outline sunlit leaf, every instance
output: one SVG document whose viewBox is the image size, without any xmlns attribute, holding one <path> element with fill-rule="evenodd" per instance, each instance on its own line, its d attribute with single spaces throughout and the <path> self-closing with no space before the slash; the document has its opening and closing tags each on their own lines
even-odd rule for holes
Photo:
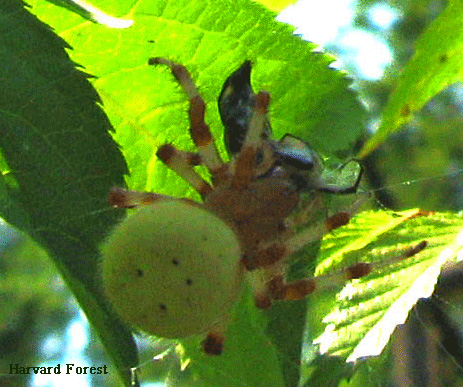
<svg viewBox="0 0 463 387">
<path fill-rule="evenodd" d="M 463 218 L 450 214 L 430 214 L 412 210 L 404 213 L 372 212 L 365 212 L 354 218 L 349 225 L 336 231 L 334 235 L 327 236 L 322 244 L 320 268 L 333 266 L 333 261 L 340 261 L 344 267 L 351 262 L 379 262 L 379 268 L 368 276 L 351 282 L 327 302 L 328 294 L 313 298 L 311 318 L 314 326 L 323 331 L 318 339 L 322 353 L 341 356 L 351 361 L 361 357 L 379 355 L 397 324 L 403 324 L 410 310 L 420 297 L 430 297 L 434 289 L 442 264 L 456 257 L 462 246 L 458 236 L 463 229 Z M 407 249 L 425 240 L 429 243 L 427 247 L 415 256 L 399 261 L 393 261 Z M 319 326 L 322 319 L 324 326 Z M 314 311 L 319 310 L 321 315 Z"/>
</svg>

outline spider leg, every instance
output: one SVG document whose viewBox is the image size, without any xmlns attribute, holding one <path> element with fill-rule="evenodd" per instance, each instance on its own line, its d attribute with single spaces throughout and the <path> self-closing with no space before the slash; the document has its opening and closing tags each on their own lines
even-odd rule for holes
<svg viewBox="0 0 463 387">
<path fill-rule="evenodd" d="M 203 341 L 202 344 L 204 352 L 209 355 L 220 355 L 222 352 L 225 339 L 225 334 L 229 324 L 229 317 L 225 316 L 222 320 L 217 323 L 208 333 L 206 337 Z"/>
<path fill-rule="evenodd" d="M 358 211 L 361 206 L 372 194 L 366 193 L 354 202 L 347 211 L 341 211 L 314 225 L 306 228 L 294 234 L 289 231 L 280 243 L 270 242 L 261 244 L 259 249 L 251 259 L 244 257 L 242 261 L 249 271 L 257 268 L 268 267 L 278 262 L 283 260 L 312 242 L 318 241 L 327 233 L 342 226 L 346 225 L 349 221 Z M 292 228 L 300 223 L 310 217 L 310 211 L 320 202 L 315 200 L 309 203 L 307 209 L 302 209 L 299 215 L 288 218 L 288 226 Z"/>
<path fill-rule="evenodd" d="M 136 207 L 142 205 L 148 205 L 152 204 L 157 201 L 166 200 L 186 200 L 190 202 L 190 199 L 178 199 L 170 196 L 147 192 L 127 190 L 122 188 L 114 187 L 110 189 L 108 196 L 108 202 L 113 206 L 117 208 L 131 208 Z M 197 202 L 191 201 L 193 203 Z"/>
<path fill-rule="evenodd" d="M 320 213 L 324 208 L 324 204 L 320 195 L 315 195 L 308 204 L 303 207 L 298 213 L 292 214 L 285 219 L 285 224 L 287 228 L 294 230 L 297 226 L 301 225 L 306 224 L 316 217 L 314 216 Z"/>
<path fill-rule="evenodd" d="M 197 174 L 192 166 L 197 165 L 197 158 L 194 153 L 180 151 L 170 144 L 165 144 L 158 149 L 157 154 L 158 158 L 164 162 L 168 167 L 174 171 L 186 181 L 200 194 L 203 199 L 211 192 L 213 188 Z"/>
<path fill-rule="evenodd" d="M 212 356 L 221 354 L 223 349 L 223 345 L 225 340 L 226 332 L 229 326 L 231 319 L 230 313 L 226 313 L 218 320 L 214 324 L 209 330 L 207 335 L 203 341 L 202 346 L 205 353 Z M 241 267 L 239 275 L 236 282 L 238 286 L 233 290 L 230 300 L 230 305 L 236 301 L 240 296 L 245 273 L 244 267 Z"/>
<path fill-rule="evenodd" d="M 407 249 L 401 254 L 382 262 L 370 263 L 361 262 L 350 266 L 338 272 L 303 279 L 288 283 L 284 279 L 279 267 L 265 269 L 268 280 L 259 284 L 254 286 L 256 306 L 262 309 L 266 309 L 272 304 L 273 300 L 299 300 L 317 291 L 321 291 L 335 288 L 340 286 L 352 279 L 360 278 L 365 276 L 384 267 L 387 267 L 394 263 L 411 257 L 422 251 L 427 245 L 427 241 L 422 241 L 416 245 Z"/>
<path fill-rule="evenodd" d="M 218 179 L 222 178 L 226 175 L 228 167 L 224 164 L 217 150 L 209 127 L 206 123 L 204 119 L 205 110 L 206 106 L 204 101 L 198 91 L 187 69 L 182 65 L 173 62 L 164 58 L 157 57 L 155 58 L 150 58 L 148 63 L 151 65 L 163 64 L 169 67 L 172 73 L 189 97 L 190 103 L 189 113 L 190 127 L 190 134 L 193 141 L 197 148 L 202 161 L 210 171 L 214 179 Z"/>
<path fill-rule="evenodd" d="M 347 224 L 350 220 L 359 210 L 361 206 L 367 199 L 371 197 L 371 193 L 365 193 L 358 198 L 350 207 L 348 210 L 336 213 L 318 224 L 312 226 L 304 229 L 288 238 L 285 243 L 286 247 L 286 253 L 288 256 L 301 249 L 309 243 L 319 240 L 327 233 Z"/>
<path fill-rule="evenodd" d="M 328 232 L 347 224 L 352 216 L 357 213 L 360 207 L 370 195 L 363 195 L 354 202 L 347 211 L 339 212 L 321 222 L 306 228 L 294 234 L 290 232 L 278 243 L 271 242 L 268 244 L 262 244 L 254 256 L 250 259 L 244 257 L 242 261 L 248 270 L 262 269 L 265 274 L 263 279 L 256 282 L 255 290 L 256 298 L 256 304 L 261 308 L 269 307 L 273 299 L 297 299 L 302 298 L 306 295 L 312 293 L 317 287 L 322 286 L 317 284 L 318 279 L 303 280 L 288 284 L 284 283 L 284 270 L 282 269 L 284 261 L 295 252 L 312 242 L 318 241 Z M 293 228 L 308 218 L 315 207 L 321 203 L 316 198 L 308 203 L 307 208 L 302 209 L 299 216 L 289 218 L 288 227 Z M 357 268 L 353 267 L 352 272 Z M 359 270 L 364 266 L 359 266 Z"/>
<path fill-rule="evenodd" d="M 331 289 L 341 285 L 350 280 L 364 277 L 372 272 L 377 271 L 394 263 L 412 257 L 427 247 L 427 241 L 422 241 L 416 245 L 407 249 L 401 254 L 382 262 L 372 263 L 361 262 L 348 267 L 341 271 L 330 274 L 318 276 L 289 283 L 285 283 L 282 276 L 274 277 L 269 284 L 270 293 L 274 299 L 291 300 L 298 300 L 316 291 L 322 291 L 326 289 Z"/>
<path fill-rule="evenodd" d="M 266 243 L 261 243 L 258 250 L 252 257 L 244 256 L 242 262 L 248 270 L 269 267 L 280 261 L 284 261 L 288 257 L 305 246 L 313 242 L 320 240 L 328 232 L 347 224 L 353 215 L 358 212 L 361 205 L 371 196 L 368 192 L 354 202 L 347 211 L 341 211 L 314 225 L 306 228 L 296 233 L 289 232 L 281 235 L 282 239 L 278 242 L 273 241 Z M 300 218 L 291 216 L 288 220 L 288 226 L 293 227 L 310 216 L 309 210 L 301 209 Z M 316 203 L 312 201 L 307 205 L 312 208 Z"/>
<path fill-rule="evenodd" d="M 178 150 L 169 143 L 160 147 L 157 152 L 157 156 L 171 169 L 181 176 L 185 180 L 204 198 L 213 188 L 194 171 L 193 166 L 201 164 L 201 160 L 199 154 L 192 152 L 184 152 Z M 128 190 L 118 187 L 114 187 L 110 189 L 108 197 L 108 202 L 116 208 L 132 208 L 141 205 L 148 205 L 160 200 L 177 200 L 169 196 L 149 192 Z M 182 201 L 187 199 L 178 199 Z"/>
<path fill-rule="evenodd" d="M 256 99 L 255 107 L 249 123 L 249 127 L 241 149 L 236 158 L 234 164 L 234 174 L 232 184 L 235 188 L 240 188 L 246 186 L 256 174 L 255 169 L 255 161 L 258 151 L 261 147 L 262 141 L 262 135 L 265 128 L 267 110 L 270 100 L 270 94 L 262 91 L 257 94 Z"/>
</svg>

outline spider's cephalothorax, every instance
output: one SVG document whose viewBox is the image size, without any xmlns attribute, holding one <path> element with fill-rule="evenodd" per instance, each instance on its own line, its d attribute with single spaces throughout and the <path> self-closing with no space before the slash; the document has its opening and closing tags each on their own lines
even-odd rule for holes
<svg viewBox="0 0 463 387">
<path fill-rule="evenodd" d="M 115 309 L 123 319 L 146 332 L 160 337 L 179 338 L 195 334 L 207 334 L 203 344 L 206 354 L 220 354 L 232 306 L 239 297 L 246 272 L 254 278 L 251 282 L 258 308 L 267 308 L 276 300 L 298 300 L 319 289 L 350 279 L 366 275 L 371 271 L 371 264 L 359 263 L 336 275 L 301 279 L 294 282 L 285 281 L 288 257 L 308 244 L 319 239 L 328 231 L 346 224 L 364 199 L 358 199 L 346 212 L 339 212 L 328 218 L 313 222 L 313 215 L 320 207 L 317 194 L 307 202 L 300 200 L 301 188 L 295 181 L 295 174 L 308 183 L 303 189 L 340 193 L 356 190 L 358 182 L 352 187 L 330 186 L 321 180 L 319 166 L 304 169 L 300 164 L 301 154 L 309 150 L 307 144 L 289 135 L 278 141 L 272 140 L 267 111 L 270 99 L 268 92 L 253 93 L 249 83 L 250 61 L 246 63 L 226 81 L 219 100 L 222 117 L 229 135 L 228 146 L 232 161 L 225 163 L 217 152 L 210 130 L 204 120 L 205 104 L 185 67 L 163 58 L 151 58 L 149 64 L 167 66 L 189 97 L 190 134 L 198 153 L 181 151 L 168 143 L 158 149 L 157 156 L 192 186 L 203 199 L 203 203 L 152 193 L 130 191 L 118 188 L 111 189 L 109 202 L 116 207 L 141 207 L 114 230 L 103 246 L 102 272 L 104 289 Z M 205 165 L 211 175 L 212 185 L 202 179 L 193 168 L 199 164 Z M 244 88 L 244 92 L 228 87 L 235 77 Z M 409 256 L 421 250 L 424 243 L 405 252 Z M 312 159 L 307 152 L 302 161 L 310 164 Z"/>
</svg>

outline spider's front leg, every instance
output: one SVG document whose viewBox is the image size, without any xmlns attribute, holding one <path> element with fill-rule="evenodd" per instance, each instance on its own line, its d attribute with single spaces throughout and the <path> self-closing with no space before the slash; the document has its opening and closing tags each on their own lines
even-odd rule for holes
<svg viewBox="0 0 463 387">
<path fill-rule="evenodd" d="M 307 220 L 311 217 L 313 213 L 320 204 L 320 200 L 317 196 L 311 201 L 299 213 L 291 215 L 285 220 L 285 229 L 279 236 L 279 242 L 271 241 L 265 243 L 261 243 L 252 262 L 243 262 L 249 270 L 265 267 L 269 267 L 280 262 L 284 262 L 287 258 L 307 245 L 311 243 L 322 239 L 324 235 L 331 231 L 347 224 L 353 215 L 357 213 L 361 205 L 363 204 L 367 197 L 363 196 L 353 203 L 347 211 L 341 211 L 314 225 L 295 233 L 294 229 L 298 226 L 305 224 Z"/>
<path fill-rule="evenodd" d="M 148 64 L 153 65 L 164 65 L 168 67 L 180 85 L 188 96 L 190 103 L 189 113 L 190 127 L 190 134 L 192 139 L 198 150 L 201 162 L 208 168 L 215 182 L 222 180 L 227 177 L 228 167 L 221 158 L 217 150 L 209 127 L 204 119 L 206 105 L 195 85 L 187 69 L 182 65 L 161 57 L 149 58 Z"/>
<path fill-rule="evenodd" d="M 108 203 L 116 208 L 133 208 L 142 205 L 149 205 L 161 200 L 171 200 L 172 198 L 166 195 L 162 195 L 154 193 L 141 191 L 136 191 L 128 190 L 118 187 L 114 187 L 110 189 L 108 196 Z"/>
<path fill-rule="evenodd" d="M 243 144 L 235 159 L 233 167 L 234 167 L 232 183 L 233 187 L 239 189 L 243 188 L 249 184 L 253 178 L 269 170 L 275 162 L 273 152 L 270 148 L 268 143 L 263 142 L 262 135 L 265 129 L 265 125 L 267 121 L 267 111 L 270 100 L 270 93 L 261 90 L 257 95 L 253 112 L 249 124 Z M 262 152 L 262 160 L 257 171 L 256 157 L 259 152 Z"/>
<path fill-rule="evenodd" d="M 285 279 L 285 267 L 287 259 L 294 253 L 311 243 L 321 239 L 326 233 L 347 224 L 353 215 L 358 212 L 360 206 L 367 198 L 361 197 L 351 205 L 348 211 L 339 212 L 321 222 L 294 234 L 289 234 L 283 242 L 263 245 L 256 255 L 256 264 L 254 268 L 260 268 L 264 273 L 259 281 L 255 282 L 254 289 L 257 307 L 266 308 L 270 306 L 274 300 L 299 300 L 314 292 L 339 286 L 352 279 L 361 278 L 378 269 L 396 262 L 416 255 L 427 246 L 427 242 L 423 241 L 407 249 L 403 253 L 384 262 L 376 263 L 369 263 L 361 262 L 348 267 L 341 271 L 332 274 L 303 279 L 288 283 Z M 291 227 L 295 227 L 298 221 L 305 221 L 305 216 L 299 217 L 294 217 Z"/>
<path fill-rule="evenodd" d="M 421 241 L 420 243 L 407 249 L 397 256 L 391 258 L 384 262 L 372 263 L 363 262 L 357 263 L 337 272 L 324 275 L 301 279 L 293 282 L 286 282 L 280 266 L 276 265 L 267 268 L 263 268 L 263 275 L 261 272 L 261 280 L 254 283 L 254 289 L 256 306 L 262 309 L 270 307 L 274 300 L 300 300 L 313 293 L 318 291 L 322 291 L 338 287 L 351 280 L 363 277 L 386 266 L 390 265 L 401 260 L 410 258 L 425 249 L 427 245 L 427 241 Z"/>
<path fill-rule="evenodd" d="M 285 283 L 282 276 L 276 276 L 272 278 L 269 284 L 269 291 L 273 299 L 288 300 L 299 300 L 312 293 L 340 286 L 350 280 L 360 278 L 391 264 L 401 260 L 410 258 L 425 249 L 427 245 L 427 241 L 421 241 L 420 243 L 405 250 L 399 255 L 385 261 L 376 263 L 361 262 L 350 266 L 338 272 L 333 273 L 300 280 L 292 283 Z"/>
<path fill-rule="evenodd" d="M 123 188 L 114 187 L 109 190 L 108 199 L 109 204 L 116 208 L 133 208 L 141 206 L 151 205 L 158 202 L 167 201 L 179 201 L 187 203 L 194 206 L 198 206 L 200 204 L 187 198 L 178 198 L 150 192 L 127 190 Z"/>
</svg>

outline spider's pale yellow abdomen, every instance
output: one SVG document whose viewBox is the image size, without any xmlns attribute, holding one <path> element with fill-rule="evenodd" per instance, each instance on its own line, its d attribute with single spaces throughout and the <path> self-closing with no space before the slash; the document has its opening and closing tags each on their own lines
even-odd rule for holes
<svg viewBox="0 0 463 387">
<path fill-rule="evenodd" d="M 102 267 L 103 285 L 107 296 L 122 319 L 143 331 L 156 336 L 170 338 L 179 338 L 206 332 L 228 314 L 233 303 L 239 295 L 240 283 L 242 279 L 241 251 L 240 244 L 233 230 L 219 218 L 208 211 L 182 201 L 175 200 L 165 202 L 161 201 L 142 207 L 118 225 L 102 247 Z"/>
</svg>

